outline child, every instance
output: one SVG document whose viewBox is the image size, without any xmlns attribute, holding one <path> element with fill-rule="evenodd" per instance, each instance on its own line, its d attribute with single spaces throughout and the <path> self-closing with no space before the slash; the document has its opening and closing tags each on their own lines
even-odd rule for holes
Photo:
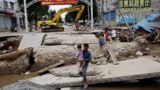
<svg viewBox="0 0 160 90">
<path fill-rule="evenodd" d="M 83 62 L 84 62 L 83 53 L 82 47 L 83 46 L 79 45 L 77 47 L 76 57 L 78 62 L 80 62 L 79 68 L 79 72 L 83 71 L 82 70 Z"/>
<path fill-rule="evenodd" d="M 101 50 L 103 50 L 103 46 L 105 45 L 105 41 L 104 34 L 102 33 L 99 38 L 99 45 Z"/>
</svg>

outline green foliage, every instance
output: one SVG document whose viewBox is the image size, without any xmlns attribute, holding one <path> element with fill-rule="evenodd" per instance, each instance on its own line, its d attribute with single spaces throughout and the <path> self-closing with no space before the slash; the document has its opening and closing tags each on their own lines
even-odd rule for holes
<svg viewBox="0 0 160 90">
<path fill-rule="evenodd" d="M 29 19 L 28 17 L 29 22 L 33 20 L 38 20 L 36 19 L 40 20 L 42 17 L 42 16 L 47 14 L 48 12 L 48 8 L 50 7 L 46 6 L 41 6 L 41 4 L 42 3 L 38 2 L 32 5 L 28 8 L 27 9 L 28 15 Z M 21 8 L 22 13 L 24 11 L 23 8 L 23 0 L 18 0 L 19 5 Z M 33 0 L 26 0 L 26 3 L 28 3 Z"/>
<path fill-rule="evenodd" d="M 49 14 L 50 19 L 52 19 L 56 13 L 56 10 L 51 10 L 50 9 Z"/>
</svg>

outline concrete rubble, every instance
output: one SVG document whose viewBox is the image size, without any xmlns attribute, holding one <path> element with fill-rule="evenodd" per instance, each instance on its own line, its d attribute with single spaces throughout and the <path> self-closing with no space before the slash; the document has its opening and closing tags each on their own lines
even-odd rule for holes
<svg viewBox="0 0 160 90">
<path fill-rule="evenodd" d="M 138 44 L 135 42 L 126 42 L 124 43 L 118 42 L 115 44 L 110 44 L 112 45 L 109 45 L 113 47 L 109 47 L 112 49 L 116 56 L 119 61 L 124 60 L 125 60 L 131 57 L 131 56 L 136 57 L 136 55 L 137 51 L 141 50 L 138 48 L 140 48 Z M 105 54 L 109 54 L 107 53 L 106 52 L 107 52 L 107 48 L 106 47 L 105 52 Z"/>
<path fill-rule="evenodd" d="M 145 39 L 141 38 L 137 38 L 136 40 L 135 38 L 135 42 L 137 42 L 140 47 L 139 46 L 140 51 L 144 54 L 142 55 L 149 55 L 151 53 L 149 47 L 148 48 L 149 42 Z"/>
<path fill-rule="evenodd" d="M 28 51 L 27 49 L 23 49 L 23 50 L 16 51 L 9 53 L 1 55 L 0 56 L 0 74 L 15 74 L 25 72 L 27 68 L 29 65 L 27 55 L 28 55 Z"/>
<path fill-rule="evenodd" d="M 17 50 L 18 47 L 22 37 L 20 36 L 16 36 L 12 37 L 3 37 L 4 39 L 4 41 L 0 42 L 0 54 L 4 54 L 12 52 Z M 6 40 L 5 41 L 5 39 L 6 39 Z"/>
<path fill-rule="evenodd" d="M 6 86 L 0 89 L 4 90 L 58 90 L 53 88 L 52 88 L 48 86 L 39 85 L 28 81 L 22 80 L 18 82 L 10 85 L 9 85 Z"/>
<path fill-rule="evenodd" d="M 153 57 L 149 56 L 142 56 L 144 57 L 139 57 L 135 59 L 131 59 L 126 61 L 122 61 L 118 62 L 121 64 L 117 65 L 110 64 L 106 65 L 90 65 L 89 68 L 88 72 L 91 72 L 93 68 L 93 72 L 97 72 L 97 71 L 101 70 L 100 73 L 94 75 L 92 74 L 88 76 L 89 85 L 90 84 L 99 84 L 109 82 L 116 82 L 132 80 L 139 80 L 143 79 L 156 78 L 160 76 L 160 63 L 154 61 Z M 82 77 L 78 77 L 77 75 L 78 71 L 76 71 L 78 67 L 79 66 L 75 65 L 71 66 L 67 66 L 58 68 L 56 68 L 50 70 L 51 74 L 47 74 L 40 76 L 35 77 L 30 79 L 28 79 L 28 81 L 41 85 L 46 85 L 52 87 L 60 88 L 64 87 L 81 86 L 82 84 Z M 64 71 L 62 70 L 65 69 Z"/>
</svg>

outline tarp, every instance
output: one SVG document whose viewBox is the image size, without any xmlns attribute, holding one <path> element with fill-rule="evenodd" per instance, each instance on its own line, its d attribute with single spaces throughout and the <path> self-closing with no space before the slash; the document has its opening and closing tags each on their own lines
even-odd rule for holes
<svg viewBox="0 0 160 90">
<path fill-rule="evenodd" d="M 135 17 L 126 16 L 124 17 L 120 17 L 119 23 L 121 24 L 125 24 L 126 22 L 129 23 L 134 23 L 135 21 Z"/>
<path fill-rule="evenodd" d="M 146 15 L 145 18 L 132 27 L 132 29 L 137 30 L 141 27 L 142 28 L 146 31 L 148 32 L 152 32 L 153 28 L 154 30 L 153 26 L 152 26 L 154 21 L 159 18 L 160 18 L 160 14 L 152 14 L 150 15 Z M 158 24 L 155 26 L 154 27 L 160 27 Z"/>
</svg>

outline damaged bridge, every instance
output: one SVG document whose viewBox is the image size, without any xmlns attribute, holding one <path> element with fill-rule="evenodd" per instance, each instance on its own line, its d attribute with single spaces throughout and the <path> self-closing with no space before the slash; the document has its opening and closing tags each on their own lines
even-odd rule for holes
<svg viewBox="0 0 160 90">
<path fill-rule="evenodd" d="M 116 82 L 132 80 L 139 80 L 143 79 L 156 78 L 160 76 L 160 63 L 153 60 L 154 58 L 150 56 L 145 56 L 147 57 L 138 57 L 138 58 L 125 61 L 121 61 L 120 60 L 119 65 L 113 65 L 112 63 L 105 65 L 90 65 L 88 72 L 88 78 L 89 84 L 98 84 L 110 82 Z M 57 68 L 56 68 L 49 70 L 50 72 L 50 74 L 48 74 L 40 76 L 34 78 L 28 79 L 28 81 L 41 85 L 45 85 L 58 88 L 67 87 L 77 86 L 81 86 L 82 84 L 82 77 L 78 76 L 78 65 L 70 65 L 72 66 L 68 66 Z"/>
</svg>

